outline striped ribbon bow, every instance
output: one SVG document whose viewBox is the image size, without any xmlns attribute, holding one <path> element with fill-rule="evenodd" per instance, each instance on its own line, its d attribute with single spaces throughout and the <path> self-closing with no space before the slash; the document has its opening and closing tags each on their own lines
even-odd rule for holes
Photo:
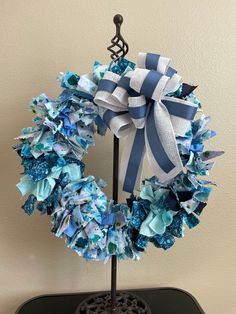
<svg viewBox="0 0 236 314">
<path fill-rule="evenodd" d="M 123 190 L 132 193 L 134 190 L 139 188 L 143 164 L 144 155 L 146 154 L 150 167 L 153 172 L 162 183 L 170 180 L 180 173 L 183 167 L 176 142 L 176 136 L 183 136 L 188 129 L 190 124 L 196 113 L 197 107 L 191 102 L 178 98 L 167 96 L 178 89 L 181 83 L 181 78 L 173 68 L 169 67 L 170 59 L 162 57 L 160 55 L 148 53 L 139 53 L 137 65 L 136 69 L 121 76 L 110 71 L 105 72 L 104 78 L 100 81 L 93 101 L 101 108 L 102 114 L 102 118 L 114 134 L 119 138 L 127 135 L 127 141 L 121 159 L 119 178 L 123 185 Z"/>
</svg>

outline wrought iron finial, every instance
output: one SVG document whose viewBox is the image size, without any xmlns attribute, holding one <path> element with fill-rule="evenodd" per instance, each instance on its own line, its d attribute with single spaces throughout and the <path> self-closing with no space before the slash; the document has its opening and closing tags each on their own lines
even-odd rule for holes
<svg viewBox="0 0 236 314">
<path fill-rule="evenodd" d="M 116 26 L 116 35 L 111 39 L 111 43 L 113 43 L 107 48 L 111 53 L 111 55 L 110 55 L 113 61 L 116 61 L 120 59 L 120 58 L 124 58 L 127 53 L 128 53 L 129 47 L 128 45 L 121 34 L 120 30 L 121 28 L 121 24 L 123 23 L 123 19 L 122 15 L 118 14 L 116 14 L 113 19 L 113 21 Z"/>
</svg>

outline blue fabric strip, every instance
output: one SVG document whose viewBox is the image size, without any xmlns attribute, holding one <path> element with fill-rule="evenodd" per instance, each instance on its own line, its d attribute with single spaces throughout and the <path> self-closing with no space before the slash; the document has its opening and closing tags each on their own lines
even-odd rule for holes
<svg viewBox="0 0 236 314">
<path fill-rule="evenodd" d="M 109 128 L 110 127 L 110 123 L 113 118 L 127 113 L 127 111 L 115 112 L 111 110 L 107 109 L 103 116 L 103 120 L 106 124 Z"/>
<path fill-rule="evenodd" d="M 64 235 L 65 233 L 68 237 L 72 237 L 74 234 L 78 229 L 78 227 L 75 222 L 71 219 L 70 220 L 69 226 L 65 229 L 67 230 L 64 230 Z"/>
<path fill-rule="evenodd" d="M 147 106 L 146 104 L 138 107 L 134 107 L 128 106 L 128 110 L 131 117 L 135 119 L 137 119 L 144 118 L 146 115 Z"/>
<path fill-rule="evenodd" d="M 148 120 L 146 124 L 147 136 L 149 144 L 150 147 L 153 155 L 156 161 L 160 167 L 164 172 L 169 173 L 173 168 L 174 170 L 175 166 L 170 160 L 163 147 L 156 129 L 156 126 L 154 116 L 154 107 L 153 103 L 147 119 L 149 119 Z"/>
<path fill-rule="evenodd" d="M 102 216 L 102 223 L 100 223 L 104 226 L 105 225 L 114 225 L 115 221 L 115 217 L 116 218 L 114 213 L 103 213 Z"/>
<path fill-rule="evenodd" d="M 151 53 L 147 53 L 145 63 L 145 68 L 151 70 L 157 70 L 157 67 L 160 55 Z"/>
<path fill-rule="evenodd" d="M 118 85 L 114 82 L 110 80 L 105 79 L 101 79 L 103 80 L 99 80 L 101 81 L 99 82 L 97 91 L 105 91 L 111 93 L 114 91 L 117 86 Z"/>
<path fill-rule="evenodd" d="M 82 98 L 84 98 L 88 100 L 92 100 L 91 101 L 94 99 L 93 95 L 86 93 L 87 92 L 77 91 L 79 92 L 75 94 Z"/>
<path fill-rule="evenodd" d="M 143 151 L 144 151 L 145 140 L 144 133 L 144 129 L 137 129 L 136 132 L 135 136 L 128 163 L 124 182 L 123 186 L 123 190 L 130 193 L 133 193 L 135 187 L 135 183 L 137 178 L 138 171 L 142 160 Z"/>
<path fill-rule="evenodd" d="M 190 106 L 176 102 L 171 100 L 167 100 L 163 99 L 162 102 L 166 107 L 171 116 L 172 115 L 183 118 L 192 121 L 197 111 L 197 107 Z"/>
<path fill-rule="evenodd" d="M 174 68 L 170 67 L 169 67 L 165 75 L 171 78 L 176 72 L 177 74 L 177 72 Z"/>
<path fill-rule="evenodd" d="M 190 150 L 194 152 L 202 152 L 204 148 L 204 145 L 202 144 L 194 144 L 190 146 Z"/>
<path fill-rule="evenodd" d="M 157 71 L 151 70 L 146 77 L 143 83 L 141 88 L 140 93 L 141 94 L 149 98 L 152 98 L 153 93 L 159 81 L 163 75 Z"/>
</svg>

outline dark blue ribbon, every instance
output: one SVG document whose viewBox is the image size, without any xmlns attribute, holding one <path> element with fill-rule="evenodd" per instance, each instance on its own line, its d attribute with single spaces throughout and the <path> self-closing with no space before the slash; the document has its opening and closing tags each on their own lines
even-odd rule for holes
<svg viewBox="0 0 236 314">
<path fill-rule="evenodd" d="M 147 53 L 145 61 L 145 68 L 149 70 L 157 70 L 158 63 L 160 56 L 161 55 L 151 53 Z"/>
<path fill-rule="evenodd" d="M 101 79 L 98 85 L 97 92 L 100 91 L 105 91 L 110 93 L 114 93 L 113 92 L 117 86 L 118 85 L 114 82 L 110 80 L 106 79 L 102 79 L 102 81 Z"/>
<path fill-rule="evenodd" d="M 123 190 L 131 193 L 134 191 L 135 185 L 137 178 L 138 173 L 144 150 L 145 142 L 144 129 L 137 129 L 136 132 L 134 140 L 129 159 L 127 169 L 123 186 Z"/>
<path fill-rule="evenodd" d="M 123 115 L 127 113 L 127 111 L 115 112 L 109 109 L 107 109 L 104 114 L 103 117 L 104 122 L 106 123 L 108 127 L 110 127 L 110 123 L 113 118 L 118 116 Z"/>
<path fill-rule="evenodd" d="M 152 98 L 153 93 L 160 79 L 162 78 L 163 74 L 160 73 L 156 71 L 152 70 L 150 70 L 150 71 L 144 80 L 144 81 L 140 90 L 140 94 L 145 96 L 149 98 Z"/>
<path fill-rule="evenodd" d="M 138 107 L 134 107 L 128 106 L 128 110 L 131 117 L 135 119 L 145 118 L 144 117 L 146 116 L 147 106 L 146 104 L 143 105 Z"/>
<path fill-rule="evenodd" d="M 166 107 L 170 115 L 178 116 L 187 120 L 193 120 L 194 117 L 197 111 L 197 107 L 194 107 L 190 106 L 174 101 L 174 97 L 173 100 L 168 99 L 170 100 L 162 99 L 161 101 Z"/>
<path fill-rule="evenodd" d="M 165 75 L 171 78 L 173 75 L 177 73 L 177 72 L 174 68 L 170 67 L 169 67 Z"/>
</svg>

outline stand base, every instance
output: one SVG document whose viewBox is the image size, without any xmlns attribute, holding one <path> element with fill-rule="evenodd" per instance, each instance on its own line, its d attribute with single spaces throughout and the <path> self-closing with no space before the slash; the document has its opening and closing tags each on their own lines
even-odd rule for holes
<svg viewBox="0 0 236 314">
<path fill-rule="evenodd" d="M 180 289 L 174 288 L 154 288 L 150 289 L 138 289 L 130 291 L 118 291 L 118 293 L 130 294 L 134 294 L 140 297 L 148 303 L 152 314 L 203 314 L 205 313 L 194 297 L 189 293 Z M 85 299 L 93 298 L 96 293 L 90 293 L 78 293 L 56 294 L 38 296 L 26 301 L 17 309 L 15 314 L 75 314 L 78 309 L 78 305 L 83 303 Z M 103 294 L 107 294 L 110 292 L 100 292 Z"/>
<path fill-rule="evenodd" d="M 151 314 L 151 311 L 147 303 L 140 297 L 134 294 L 130 293 L 117 293 L 116 302 L 117 300 L 116 310 L 112 313 L 119 314 Z M 94 294 L 87 298 L 80 304 L 76 310 L 75 314 L 111 314 L 111 298 L 110 293 L 100 293 L 98 294 Z"/>
</svg>

